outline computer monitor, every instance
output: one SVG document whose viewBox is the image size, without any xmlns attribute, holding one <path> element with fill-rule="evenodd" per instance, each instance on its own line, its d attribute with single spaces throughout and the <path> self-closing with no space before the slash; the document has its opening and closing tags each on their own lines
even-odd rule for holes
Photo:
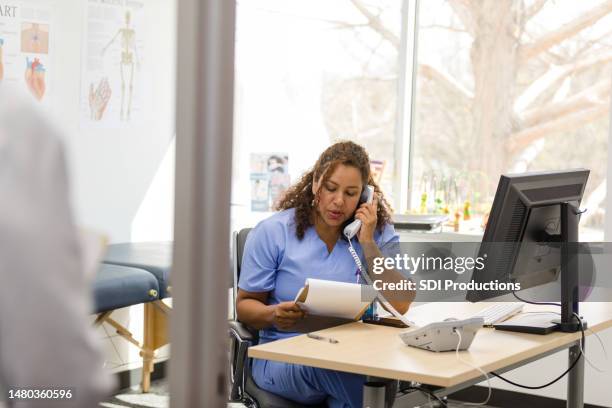
<svg viewBox="0 0 612 408">
<path fill-rule="evenodd" d="M 573 311 L 577 311 L 577 259 L 568 254 L 567 245 L 562 242 L 578 242 L 578 223 L 580 212 L 578 208 L 582 199 L 589 173 L 586 169 L 518 174 L 501 176 L 478 255 L 485 258 L 483 269 L 474 269 L 471 280 L 475 282 L 493 282 L 520 283 L 521 290 L 556 281 L 562 272 L 561 299 L 571 303 L 562 311 L 562 317 L 569 321 L 573 319 Z M 467 300 L 474 302 L 500 296 L 512 292 L 511 290 L 490 291 L 473 290 L 467 292 Z"/>
</svg>

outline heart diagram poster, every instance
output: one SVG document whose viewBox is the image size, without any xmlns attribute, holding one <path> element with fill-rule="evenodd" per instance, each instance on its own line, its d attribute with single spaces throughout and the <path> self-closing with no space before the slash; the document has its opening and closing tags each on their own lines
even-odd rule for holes
<svg viewBox="0 0 612 408">
<path fill-rule="evenodd" d="M 53 30 L 52 23 L 53 1 L 4 1 L 0 0 L 0 81 L 12 82 L 24 87 L 38 101 L 45 104 L 49 99 L 49 95 L 52 91 L 51 80 L 53 73 L 51 65 Z"/>
</svg>

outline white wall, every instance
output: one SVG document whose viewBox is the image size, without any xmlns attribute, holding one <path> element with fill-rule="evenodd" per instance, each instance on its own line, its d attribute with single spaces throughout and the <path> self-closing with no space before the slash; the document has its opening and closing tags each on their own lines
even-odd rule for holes
<svg viewBox="0 0 612 408">
<path fill-rule="evenodd" d="M 141 69 L 150 69 L 152 74 L 152 114 L 143 126 L 134 129 L 94 130 L 81 129 L 79 125 L 79 106 L 83 21 L 86 15 L 86 0 L 56 0 L 54 19 L 51 35 L 55 51 L 53 80 L 55 93 L 51 110 L 66 129 L 75 209 L 79 224 L 106 232 L 112 242 L 130 241 L 132 223 L 174 133 L 175 55 L 175 27 L 176 23 L 175 0 L 146 0 L 145 16 L 147 23 L 145 38 L 147 53 Z M 170 217 L 166 222 L 171 222 L 172 214 L 163 213 L 163 217 Z"/>
<path fill-rule="evenodd" d="M 158 241 L 172 241 L 174 236 L 174 205 L 175 163 L 175 138 L 170 143 L 168 148 L 139 207 L 136 215 L 133 220 L 131 230 L 131 242 Z"/>
<path fill-rule="evenodd" d="M 130 241 L 133 235 L 139 240 L 169 239 L 172 235 L 173 209 L 173 178 L 174 152 L 171 141 L 174 135 L 175 97 L 176 0 L 145 0 L 146 33 L 144 33 L 147 50 L 141 68 L 151 70 L 152 113 L 144 125 L 134 129 L 88 130 L 79 127 L 79 104 L 83 31 L 87 0 L 54 0 L 54 18 L 50 33 L 55 53 L 52 63 L 53 72 L 49 72 L 52 85 L 48 108 L 66 132 L 66 143 L 70 168 L 74 209 L 79 224 L 106 233 L 112 242 Z M 97 329 L 105 352 L 106 366 L 115 372 L 142 366 L 137 348 L 120 338 L 110 326 L 102 325 Z M 137 339 L 142 339 L 142 304 L 117 311 L 113 316 L 133 333 Z M 157 352 L 158 359 L 168 358 L 168 346 Z"/>
</svg>

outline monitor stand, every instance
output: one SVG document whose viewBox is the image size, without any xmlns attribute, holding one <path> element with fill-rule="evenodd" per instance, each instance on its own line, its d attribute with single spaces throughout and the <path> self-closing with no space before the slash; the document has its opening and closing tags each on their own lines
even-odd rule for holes
<svg viewBox="0 0 612 408">
<path fill-rule="evenodd" d="M 561 319 L 556 315 L 540 313 L 527 313 L 516 316 L 506 321 L 494 325 L 495 329 L 502 330 L 538 334 L 547 334 L 553 331 L 570 332 L 577 332 L 581 330 L 581 322 L 574 314 L 579 315 L 579 287 L 578 248 L 579 244 L 578 235 L 578 227 L 581 211 L 571 203 L 567 202 L 561 204 L 561 235 L 544 234 L 546 241 L 560 244 L 561 248 Z M 587 323 L 582 319 L 582 330 L 587 329 Z"/>
<path fill-rule="evenodd" d="M 558 316 L 557 314 L 541 312 L 543 313 L 525 314 L 520 314 L 509 319 L 509 320 L 492 325 L 497 330 L 511 331 L 524 333 L 537 334 L 546 334 L 560 330 L 559 325 Z"/>
</svg>

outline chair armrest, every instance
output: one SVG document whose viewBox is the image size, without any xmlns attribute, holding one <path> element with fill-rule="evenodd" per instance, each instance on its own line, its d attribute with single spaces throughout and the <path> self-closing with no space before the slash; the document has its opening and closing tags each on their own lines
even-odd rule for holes
<svg viewBox="0 0 612 408">
<path fill-rule="evenodd" d="M 253 330 L 242 323 L 235 320 L 231 320 L 227 322 L 229 326 L 230 335 L 234 337 L 240 341 L 245 341 L 252 342 L 256 340 L 257 334 Z"/>
<path fill-rule="evenodd" d="M 245 389 L 246 381 L 250 368 L 248 362 L 247 349 L 253 345 L 257 338 L 257 333 L 240 322 L 233 320 L 228 320 L 228 331 L 232 343 L 230 355 L 230 377 L 231 381 L 230 400 L 234 401 L 238 401 L 242 400 L 243 394 Z"/>
</svg>

